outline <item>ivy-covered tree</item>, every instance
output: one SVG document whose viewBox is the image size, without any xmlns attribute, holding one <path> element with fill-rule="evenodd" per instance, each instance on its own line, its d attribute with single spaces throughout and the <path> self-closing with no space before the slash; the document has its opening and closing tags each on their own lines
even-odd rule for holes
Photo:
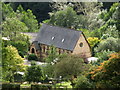
<svg viewBox="0 0 120 90">
<path fill-rule="evenodd" d="M 56 47 L 52 46 L 50 46 L 50 50 L 48 50 L 47 54 L 48 52 L 48 55 L 45 59 L 45 61 L 49 63 L 53 62 L 57 57 L 58 59 L 58 54 L 56 50 Z"/>
</svg>

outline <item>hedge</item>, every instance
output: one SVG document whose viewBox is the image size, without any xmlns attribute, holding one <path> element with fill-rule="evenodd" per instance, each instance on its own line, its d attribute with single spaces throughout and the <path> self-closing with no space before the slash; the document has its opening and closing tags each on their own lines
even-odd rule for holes
<svg viewBox="0 0 120 90">
<path fill-rule="evenodd" d="M 20 90 L 20 84 L 10 83 L 3 83 L 2 86 L 2 90 L 11 90 L 15 89 L 16 90 Z"/>
<path fill-rule="evenodd" d="M 28 59 L 29 61 L 33 60 L 38 61 L 38 59 L 36 55 L 34 54 L 30 54 L 29 56 L 28 54 Z"/>
<path fill-rule="evenodd" d="M 31 90 L 51 90 L 52 89 L 52 85 L 48 84 L 32 84 L 31 86 Z"/>
</svg>

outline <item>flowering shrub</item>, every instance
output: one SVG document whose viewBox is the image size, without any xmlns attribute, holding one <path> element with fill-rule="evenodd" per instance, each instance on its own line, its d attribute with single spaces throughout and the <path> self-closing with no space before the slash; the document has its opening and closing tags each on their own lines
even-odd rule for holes
<svg viewBox="0 0 120 90">
<path fill-rule="evenodd" d="M 99 41 L 100 43 L 100 40 L 96 37 L 90 37 L 87 39 L 91 47 L 91 48 L 95 46 Z"/>
</svg>

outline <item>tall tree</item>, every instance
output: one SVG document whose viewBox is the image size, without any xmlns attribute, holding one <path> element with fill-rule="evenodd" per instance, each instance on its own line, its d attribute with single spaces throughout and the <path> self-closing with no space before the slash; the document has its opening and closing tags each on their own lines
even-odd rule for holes
<svg viewBox="0 0 120 90">
<path fill-rule="evenodd" d="M 26 12 L 28 9 L 32 10 L 34 15 L 35 15 L 38 22 L 42 22 L 42 21 L 50 18 L 48 13 L 52 11 L 51 10 L 50 4 L 52 3 L 48 2 L 11 2 L 11 6 L 12 6 L 14 11 L 16 11 L 18 6 L 21 5 Z"/>
<path fill-rule="evenodd" d="M 56 13 L 51 13 L 51 18 L 49 23 L 53 24 L 54 25 L 63 26 L 61 27 L 75 28 L 74 24 L 75 26 L 76 17 L 77 19 L 76 14 L 76 12 L 70 7 L 69 7 L 65 8 L 65 9 L 61 11 L 57 11 Z"/>
<path fill-rule="evenodd" d="M 3 22 L 6 18 L 7 17 L 12 18 L 10 17 L 15 17 L 15 11 L 14 13 L 12 6 L 11 8 L 10 4 L 8 4 L 2 3 L 2 16 Z"/>
<path fill-rule="evenodd" d="M 19 37 L 17 36 L 21 33 L 19 32 L 24 32 L 28 30 L 27 26 L 22 22 L 20 21 L 16 18 L 6 18 L 6 19 L 2 24 L 2 28 L 3 28 L 2 32 L 3 36 L 8 36 L 11 40 L 15 37 Z"/>
<path fill-rule="evenodd" d="M 119 19 L 120 12 L 119 14 L 120 10 L 120 3 L 114 3 L 109 10 L 100 14 L 100 18 L 102 18 L 105 22 L 103 26 L 98 29 L 98 32 L 100 32 L 100 37 L 104 34 L 108 34 L 109 32 L 110 37 L 115 37 L 116 38 L 120 37 L 120 32 L 119 34 L 120 26 L 120 17 Z"/>
<path fill-rule="evenodd" d="M 24 30 L 21 29 L 21 32 L 37 32 L 38 30 L 38 22 L 35 15 L 33 15 L 33 12 L 29 9 L 25 11 L 21 5 L 19 6 L 18 7 L 16 11 L 13 11 L 13 9 L 10 4 L 6 4 L 2 3 L 3 5 L 2 10 L 3 14 L 2 12 L 3 16 L 3 21 L 7 20 L 9 18 L 13 18 L 17 19 L 18 22 L 20 22 L 20 21 L 26 25 L 28 29 Z"/>
<path fill-rule="evenodd" d="M 38 31 L 38 22 L 35 15 L 34 16 L 32 10 L 28 9 L 27 11 L 24 10 L 21 5 L 17 8 L 17 11 L 16 9 L 17 15 L 18 17 L 21 22 L 25 23 L 28 28 L 28 31 L 26 32 L 34 32 Z"/>
<path fill-rule="evenodd" d="M 75 20 L 74 19 L 73 24 L 78 28 L 76 29 L 83 28 L 90 30 L 93 30 L 100 27 L 100 26 L 104 24 L 104 23 L 101 19 L 97 18 L 100 13 L 101 13 L 102 3 L 94 2 L 58 2 L 60 3 L 56 2 L 58 3 L 52 3 L 52 6 L 51 6 L 53 10 L 53 12 L 63 11 L 66 7 L 72 7 L 74 11 L 75 11 L 77 15 L 76 19 L 74 18 Z M 64 18 L 65 17 L 63 13 L 62 15 L 63 15 L 62 17 Z M 74 22 L 75 21 L 75 24 Z"/>
</svg>

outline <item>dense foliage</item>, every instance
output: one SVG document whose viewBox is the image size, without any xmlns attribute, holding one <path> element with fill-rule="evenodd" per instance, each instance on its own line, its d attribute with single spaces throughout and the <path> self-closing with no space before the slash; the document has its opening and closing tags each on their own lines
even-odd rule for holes
<svg viewBox="0 0 120 90">
<path fill-rule="evenodd" d="M 76 26 L 75 23 L 75 22 L 77 18 L 76 12 L 70 7 L 66 8 L 65 9 L 61 11 L 57 11 L 57 12 L 52 14 L 51 12 L 51 15 L 50 22 L 52 25 L 56 25 L 64 27 L 73 28 Z M 73 18 L 73 16 L 74 16 L 74 17 Z"/>
<path fill-rule="evenodd" d="M 8 25 L 4 27 L 7 28 L 7 27 L 10 29 L 6 30 L 7 29 L 3 29 L 4 33 L 8 31 L 9 30 L 11 33 L 13 28 L 13 32 L 16 32 L 14 31 L 19 32 L 17 31 L 22 32 L 34 32 L 38 31 L 38 21 L 36 20 L 36 16 L 34 15 L 33 14 L 31 10 L 29 9 L 27 9 L 27 11 L 24 10 L 21 5 L 18 7 L 16 11 L 14 11 L 10 4 L 11 3 L 6 4 L 2 3 L 2 12 L 3 16 L 2 18 L 4 22 L 3 26 L 5 24 L 6 24 Z M 15 26 L 16 24 L 16 28 Z"/>
<path fill-rule="evenodd" d="M 6 20 L 2 23 L 3 31 L 2 29 L 3 36 L 7 36 L 8 37 L 12 40 L 14 37 L 18 37 L 18 36 L 22 30 L 23 32 L 26 31 L 28 29 L 23 22 L 20 21 L 16 18 L 6 18 Z"/>
<path fill-rule="evenodd" d="M 74 88 L 93 88 L 92 85 L 92 83 L 90 83 L 89 79 L 88 79 L 84 76 L 82 75 L 76 78 L 78 79 L 74 82 L 76 83 Z"/>
<path fill-rule="evenodd" d="M 76 75 L 81 75 L 79 74 L 83 72 L 83 71 L 88 69 L 89 67 L 89 65 L 86 65 L 83 60 L 83 59 L 80 58 L 80 57 L 68 55 L 66 56 L 65 56 L 62 58 L 60 60 L 56 65 L 55 63 L 55 73 L 56 77 L 63 76 L 61 77 L 68 78 L 68 79 L 75 75 L 78 76 Z"/>
<path fill-rule="evenodd" d="M 101 65 L 97 67 L 97 68 L 90 72 L 91 77 L 91 81 L 92 79 L 95 83 L 96 81 L 96 87 L 99 88 L 120 88 L 120 83 L 119 85 L 120 77 L 119 79 L 120 75 L 120 70 L 119 66 L 120 60 L 120 53 L 113 53 L 109 55 L 111 56 L 110 57 L 106 62 L 105 60 L 102 64 L 101 62 Z"/>
<path fill-rule="evenodd" d="M 38 59 L 38 57 L 34 54 L 30 54 L 29 56 L 28 54 L 28 59 L 29 61 L 33 60 L 37 61 Z"/>
<path fill-rule="evenodd" d="M 25 75 L 25 80 L 29 82 L 41 82 L 43 80 L 43 76 L 41 68 L 38 64 L 37 66 L 36 63 L 32 62 L 30 67 L 27 68 Z"/>
<path fill-rule="evenodd" d="M 37 22 L 36 17 L 37 16 L 33 15 L 32 10 L 28 9 L 27 11 L 24 10 L 21 5 L 17 8 L 16 12 L 17 14 L 17 16 L 21 22 L 25 23 L 25 24 L 28 28 L 28 30 L 22 32 L 34 32 L 38 31 L 38 20 Z"/>
<path fill-rule="evenodd" d="M 58 56 L 58 52 L 56 51 L 56 47 L 52 46 L 50 46 L 50 48 L 48 52 L 47 51 L 48 55 L 45 59 L 46 62 L 50 63 L 54 61 Z"/>
<path fill-rule="evenodd" d="M 4 48 L 3 47 L 2 54 L 2 59 L 3 71 L 2 69 L 3 73 L 3 79 L 7 81 L 13 82 L 14 81 L 14 77 L 12 76 L 16 73 L 15 72 L 19 71 L 23 71 L 24 70 L 23 59 L 22 57 L 21 59 L 21 55 L 20 57 L 16 48 L 12 46 L 8 46 Z"/>
<path fill-rule="evenodd" d="M 110 37 L 104 40 L 99 43 L 97 48 L 95 48 L 96 50 L 96 52 L 101 52 L 99 51 L 107 50 L 119 52 L 120 44 L 119 45 L 120 39 L 111 37 Z"/>
</svg>

